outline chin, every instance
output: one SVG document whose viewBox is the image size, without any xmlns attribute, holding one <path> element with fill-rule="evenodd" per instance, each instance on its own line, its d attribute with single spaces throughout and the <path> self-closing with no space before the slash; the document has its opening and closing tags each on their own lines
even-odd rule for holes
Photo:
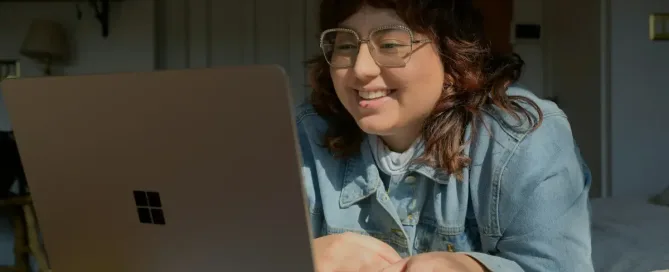
<svg viewBox="0 0 669 272">
<path fill-rule="evenodd" d="M 391 121 L 387 116 L 379 115 L 372 115 L 368 116 L 365 116 L 356 120 L 358 125 L 362 131 L 368 134 L 378 135 L 382 136 L 391 134 L 395 127 L 395 122 Z"/>
</svg>

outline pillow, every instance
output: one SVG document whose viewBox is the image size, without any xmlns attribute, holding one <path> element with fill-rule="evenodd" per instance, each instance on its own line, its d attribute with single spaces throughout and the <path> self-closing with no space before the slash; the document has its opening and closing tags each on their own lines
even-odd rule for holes
<svg viewBox="0 0 669 272">
<path fill-rule="evenodd" d="M 669 206 L 669 187 L 667 187 L 664 191 L 657 195 L 653 196 L 650 200 L 650 202 L 651 202 L 658 205 Z"/>
</svg>

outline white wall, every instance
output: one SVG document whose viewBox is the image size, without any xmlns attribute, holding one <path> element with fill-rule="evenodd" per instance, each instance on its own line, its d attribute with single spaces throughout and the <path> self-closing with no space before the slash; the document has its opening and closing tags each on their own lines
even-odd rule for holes
<svg viewBox="0 0 669 272">
<path fill-rule="evenodd" d="M 602 94 L 606 93 L 606 87 L 601 78 L 607 75 L 602 72 L 602 53 L 606 44 L 601 35 L 607 28 L 601 24 L 600 20 L 604 14 L 598 0 L 585 1 L 581 0 L 543 0 L 544 39 L 543 46 L 545 61 L 544 72 L 546 84 L 550 87 L 552 95 L 558 97 L 560 107 L 565 111 L 570 120 L 574 136 L 593 175 L 593 184 L 590 196 L 602 196 L 602 189 L 606 189 L 607 167 L 605 152 L 602 142 L 606 142 L 608 134 L 605 127 L 607 116 L 602 116 L 602 107 L 606 106 L 602 99 Z"/>
<path fill-rule="evenodd" d="M 602 81 L 602 50 L 606 45 L 600 35 L 605 28 L 600 22 L 602 11 L 599 1 L 561 0 L 514 0 L 514 24 L 541 24 L 541 40 L 514 40 L 514 49 L 526 62 L 527 66 L 520 82 L 542 97 L 553 97 L 558 99 L 559 106 L 569 115 L 574 135 L 593 174 L 594 181 L 591 192 L 591 196 L 599 196 L 604 194 L 602 185 L 606 183 L 607 175 L 607 161 L 602 142 L 606 140 L 606 128 L 601 126 L 606 123 L 607 116 L 602 116 L 602 95 L 607 90 Z M 579 9 L 572 9 L 577 5 Z"/>
<path fill-rule="evenodd" d="M 663 171 L 666 167 L 666 155 L 669 150 L 668 106 L 669 90 L 666 79 L 669 74 L 669 42 L 651 42 L 648 37 L 648 16 L 652 13 L 669 12 L 669 3 L 665 0 L 610 0 L 592 1 L 570 0 L 543 0 L 543 15 L 545 39 L 543 43 L 544 57 L 544 80 L 550 88 L 549 92 L 560 99 L 561 106 L 569 116 L 577 140 L 595 178 L 601 180 L 601 188 L 592 189 L 611 196 L 650 196 L 669 186 L 669 179 Z"/>
<path fill-rule="evenodd" d="M 110 36 L 106 39 L 102 37 L 100 24 L 93 17 L 93 10 L 85 3 L 80 5 L 83 16 L 82 20 L 77 19 L 74 1 L 37 2 L 33 1 L 0 2 L 0 25 L 2 41 L 0 45 L 0 58 L 22 58 L 22 74 L 26 76 L 41 76 L 39 68 L 30 60 L 21 57 L 18 52 L 23 38 L 26 33 L 30 23 L 34 18 L 52 19 L 63 24 L 69 33 L 72 46 L 73 58 L 70 64 L 62 68 L 65 74 L 105 73 L 127 71 L 151 71 L 154 66 L 154 9 L 152 0 L 112 2 L 110 18 Z"/>
<path fill-rule="evenodd" d="M 519 83 L 527 88 L 540 97 L 546 98 L 553 95 L 550 89 L 546 87 L 546 83 L 544 79 L 544 57 L 543 42 L 545 39 L 545 29 L 542 29 L 541 38 L 536 40 L 518 39 L 511 37 L 514 52 L 521 56 L 526 65 L 521 77 Z M 544 21 L 542 9 L 544 0 L 513 0 L 513 16 L 512 35 L 513 36 L 514 31 L 513 29 L 515 24 L 537 24 L 543 26 Z"/>
<path fill-rule="evenodd" d="M 37 2 L 33 1 L 0 2 L 0 59 L 20 59 L 22 76 L 41 76 L 41 66 L 35 64 L 32 60 L 22 57 L 19 53 L 20 46 L 32 20 L 36 18 L 45 19 L 50 19 L 60 22 L 67 29 L 71 43 L 72 51 L 72 59 L 68 65 L 54 67 L 54 74 L 87 74 L 154 70 L 155 65 L 154 48 L 154 9 L 152 0 L 113 2 L 111 6 L 110 23 L 110 36 L 106 39 L 102 37 L 101 26 L 93 16 L 93 10 L 85 2 L 81 6 L 82 20 L 78 20 L 74 1 Z M 0 130 L 6 130 L 10 128 L 4 107 L 0 107 Z M 3 100 L 0 96 L 0 105 Z"/>
<path fill-rule="evenodd" d="M 285 68 L 290 77 L 293 89 L 293 98 L 299 102 L 304 99 L 307 93 L 304 61 L 313 55 L 319 53 L 317 40 L 316 25 L 308 22 L 314 22 L 313 12 L 306 12 L 316 9 L 316 1 L 298 0 L 281 1 L 269 0 L 243 1 L 196 0 L 167 0 L 158 2 L 158 69 L 169 69 L 198 68 L 232 65 L 259 64 L 279 64 Z"/>
<path fill-rule="evenodd" d="M 611 92 L 612 169 L 613 195 L 649 195 L 669 186 L 669 177 L 666 170 L 668 162 L 669 144 L 669 42 L 653 42 L 648 39 L 648 15 L 657 12 L 669 12 L 669 0 L 611 0 L 611 14 L 612 18 L 611 39 Z"/>
</svg>

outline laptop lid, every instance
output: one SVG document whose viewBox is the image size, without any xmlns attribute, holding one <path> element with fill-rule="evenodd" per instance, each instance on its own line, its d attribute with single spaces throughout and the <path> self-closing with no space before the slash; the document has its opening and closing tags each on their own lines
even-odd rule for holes
<svg viewBox="0 0 669 272">
<path fill-rule="evenodd" d="M 209 69 L 162 71 L 157 72 L 15 79 L 2 82 L 2 89 L 25 169 L 52 270 L 73 272 L 220 271 L 312 271 L 309 225 L 306 214 L 288 80 L 283 70 L 277 66 L 247 66 Z"/>
</svg>

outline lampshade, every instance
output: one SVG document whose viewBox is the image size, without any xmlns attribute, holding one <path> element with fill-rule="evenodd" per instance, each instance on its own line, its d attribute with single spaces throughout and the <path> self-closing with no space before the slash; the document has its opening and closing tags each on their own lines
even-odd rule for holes
<svg viewBox="0 0 669 272">
<path fill-rule="evenodd" d="M 46 20 L 34 20 L 31 24 L 28 32 L 21 47 L 20 52 L 24 56 L 38 60 L 59 61 L 64 61 L 68 56 L 68 46 L 66 32 L 62 25 L 57 22 Z"/>
</svg>

